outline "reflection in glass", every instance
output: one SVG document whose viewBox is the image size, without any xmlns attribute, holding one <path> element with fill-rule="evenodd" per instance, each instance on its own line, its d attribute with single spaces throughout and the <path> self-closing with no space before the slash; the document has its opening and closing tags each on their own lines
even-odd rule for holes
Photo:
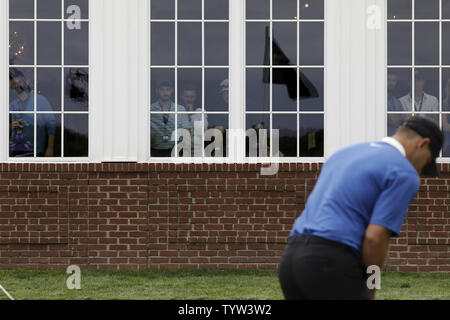
<svg viewBox="0 0 450 320">
<path fill-rule="evenodd" d="M 273 19 L 297 19 L 297 4 L 298 0 L 279 0 L 277 1 L 273 1 L 273 16 L 272 14 Z"/>
<path fill-rule="evenodd" d="M 201 0 L 185 0 L 181 1 L 178 1 L 178 19 L 202 19 L 202 11 Z"/>
<path fill-rule="evenodd" d="M 61 65 L 62 48 L 61 43 L 61 22 L 37 22 L 37 63 L 40 65 Z"/>
<path fill-rule="evenodd" d="M 324 70 L 321 68 L 302 68 L 300 78 L 300 111 L 324 111 Z"/>
<path fill-rule="evenodd" d="M 279 145 L 280 157 L 297 157 L 297 148 L 298 144 L 297 139 L 297 114 L 280 115 L 274 114 L 273 117 L 273 129 L 279 129 Z"/>
<path fill-rule="evenodd" d="M 429 22 L 421 22 L 419 23 L 415 23 L 415 65 L 439 65 L 439 23 Z"/>
<path fill-rule="evenodd" d="M 34 17 L 34 0 L 9 0 L 9 18 L 12 19 L 33 19 Z"/>
<path fill-rule="evenodd" d="M 448 68 L 443 68 L 442 71 L 442 97 L 443 101 L 442 106 L 442 111 L 446 112 L 450 112 L 450 69 Z"/>
<path fill-rule="evenodd" d="M 64 117 L 64 157 L 88 157 L 89 153 L 88 139 L 89 129 L 89 123 L 87 114 L 66 114 Z"/>
<path fill-rule="evenodd" d="M 34 89 L 34 72 L 33 68 L 9 68 L 9 82 L 10 88 L 9 93 L 10 111 L 34 111 L 34 99 L 32 94 L 31 94 Z"/>
<path fill-rule="evenodd" d="M 209 0 L 204 2 L 205 19 L 210 20 L 227 20 L 229 16 L 229 0 Z"/>
<path fill-rule="evenodd" d="M 200 112 L 202 111 L 202 70 L 195 68 L 188 68 L 186 69 L 178 69 L 178 104 L 183 106 L 185 110 L 189 112 L 193 111 Z"/>
<path fill-rule="evenodd" d="M 324 157 L 324 115 L 300 115 L 300 157 Z"/>
<path fill-rule="evenodd" d="M 252 135 L 247 134 L 246 143 L 246 157 L 266 157 L 270 156 L 270 115 L 266 114 L 248 114 L 246 117 L 246 132 L 251 129 Z M 260 129 L 266 129 L 267 139 L 260 140 Z M 255 133 L 254 139 L 249 138 Z M 261 134 L 264 137 L 263 131 Z"/>
<path fill-rule="evenodd" d="M 228 153 L 227 144 L 227 131 L 229 128 L 229 116 L 220 114 L 208 114 L 206 115 L 208 122 L 208 129 L 207 133 L 205 137 L 205 156 L 209 157 L 210 154 L 213 157 L 219 157 L 221 156 L 226 157 Z M 222 141 L 221 143 L 219 137 L 216 143 L 216 134 L 222 137 Z M 210 130 L 214 128 L 216 130 Z"/>
<path fill-rule="evenodd" d="M 223 66 L 228 65 L 228 50 L 229 46 L 228 23 L 213 23 L 204 23 L 205 33 L 205 65 L 221 65 Z"/>
<path fill-rule="evenodd" d="M 228 69 L 218 69 L 215 68 L 211 69 L 205 69 L 205 110 L 208 111 L 219 112 L 217 111 L 227 112 L 229 109 L 229 94 L 228 73 Z"/>
<path fill-rule="evenodd" d="M 322 0 L 300 0 L 300 19 L 323 19 L 324 17 L 324 1 Z"/>
<path fill-rule="evenodd" d="M 270 0 L 246 0 L 246 18 L 249 19 L 269 19 L 270 17 Z"/>
<path fill-rule="evenodd" d="M 174 23 L 160 22 L 162 23 L 151 23 L 151 65 L 175 65 L 175 58 L 174 54 L 175 50 L 175 27 Z"/>
<path fill-rule="evenodd" d="M 388 9 L 388 19 L 411 19 L 412 17 L 412 1 L 410 0 L 389 0 L 387 1 Z"/>
<path fill-rule="evenodd" d="M 297 23 L 273 23 L 273 44 L 272 49 L 273 55 L 273 59 L 272 61 L 273 65 L 297 65 Z"/>
<path fill-rule="evenodd" d="M 412 65 L 412 28 L 411 23 L 407 22 L 388 22 L 388 65 Z"/>
<path fill-rule="evenodd" d="M 263 77 L 267 79 L 267 75 L 270 75 L 270 69 L 266 68 L 265 69 L 259 68 L 252 69 L 248 68 L 246 74 L 246 111 L 269 111 L 270 105 L 270 88 L 268 82 L 263 82 Z"/>
<path fill-rule="evenodd" d="M 173 68 L 151 68 L 151 104 L 158 104 L 159 101 L 164 102 L 168 104 L 169 101 L 174 102 L 174 90 L 175 72 Z M 159 90 L 163 87 L 168 87 L 168 89 Z M 162 109 L 158 107 L 156 111 L 160 110 Z"/>
<path fill-rule="evenodd" d="M 37 114 L 37 153 L 37 157 L 61 157 L 61 114 Z M 66 143 L 71 143 L 70 141 L 66 141 Z"/>
<path fill-rule="evenodd" d="M 272 83 L 273 83 L 272 87 L 273 111 L 297 111 L 297 70 L 294 68 L 274 68 L 273 71 Z"/>
<path fill-rule="evenodd" d="M 65 1 L 65 9 L 66 19 L 68 19 L 76 12 L 72 11 L 67 12 L 68 7 L 72 5 L 78 6 L 80 8 L 81 14 L 81 19 L 89 19 L 89 0 L 70 0 L 70 4 L 69 1 Z"/>
<path fill-rule="evenodd" d="M 267 53 L 269 44 L 268 37 L 269 23 L 263 22 L 264 23 L 257 22 L 253 23 L 246 23 L 246 65 L 269 65 L 270 63 Z"/>
<path fill-rule="evenodd" d="M 450 157 L 450 114 L 448 113 L 444 113 L 446 114 L 442 114 L 442 125 L 444 136 L 443 155 L 443 157 Z"/>
<path fill-rule="evenodd" d="M 445 65 L 450 65 L 450 22 L 442 22 L 442 64 Z"/>
<path fill-rule="evenodd" d="M 59 0 L 40 0 L 38 1 L 37 2 L 37 18 L 40 19 L 61 19 L 62 12 L 61 7 L 61 1 Z M 11 2 L 9 3 L 13 2 L 15 1 L 9 1 Z"/>
<path fill-rule="evenodd" d="M 415 112 L 439 112 L 439 69 L 435 68 L 423 69 L 425 68 L 419 68 L 415 70 Z"/>
<path fill-rule="evenodd" d="M 37 86 L 38 94 L 46 98 L 45 100 L 37 100 L 37 111 L 61 111 L 61 68 L 37 68 Z"/>
<path fill-rule="evenodd" d="M 397 130 L 399 126 L 401 126 L 404 121 L 406 118 L 411 116 L 413 114 L 388 114 L 387 119 L 388 119 L 387 122 L 388 136 L 393 136 Z"/>
<path fill-rule="evenodd" d="M 414 1 L 415 5 L 415 19 L 439 19 L 439 0 L 416 0 Z"/>
<path fill-rule="evenodd" d="M 65 37 L 64 41 L 65 47 L 65 65 L 89 65 L 89 24 L 86 22 L 81 22 L 81 29 L 77 29 L 69 30 L 66 26 L 65 31 Z"/>
<path fill-rule="evenodd" d="M 300 65 L 324 65 L 324 27 L 323 23 L 319 22 L 309 22 L 307 23 L 300 23 L 300 42 L 299 46 L 300 50 Z"/>
<path fill-rule="evenodd" d="M 151 2 L 150 0 L 151 6 L 151 19 L 174 19 L 175 17 L 175 0 L 152 0 Z"/>
<path fill-rule="evenodd" d="M 65 88 L 64 107 L 65 111 L 89 111 L 89 73 L 88 69 L 84 68 L 68 68 L 64 70 L 64 84 Z"/>
<path fill-rule="evenodd" d="M 201 23 L 178 23 L 178 65 L 202 65 L 202 27 Z"/>
<path fill-rule="evenodd" d="M 412 101 L 408 104 L 403 103 L 399 100 L 403 97 L 407 97 L 410 93 L 411 87 L 410 81 L 412 73 L 412 69 L 408 68 L 389 68 L 387 75 L 387 87 L 388 91 L 387 96 L 387 110 L 393 112 L 397 112 L 412 111 Z"/>
<path fill-rule="evenodd" d="M 10 157 L 34 157 L 34 114 L 9 114 L 10 132 Z"/>
<path fill-rule="evenodd" d="M 9 39 L 9 63 L 12 65 L 34 65 L 34 22 L 10 22 Z"/>
</svg>

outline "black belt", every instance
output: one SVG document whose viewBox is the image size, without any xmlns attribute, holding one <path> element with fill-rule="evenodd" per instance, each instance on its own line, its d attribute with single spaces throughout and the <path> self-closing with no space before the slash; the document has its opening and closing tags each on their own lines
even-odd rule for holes
<svg viewBox="0 0 450 320">
<path fill-rule="evenodd" d="M 300 243 L 307 244 L 319 244 L 331 246 L 347 250 L 359 256 L 360 256 L 359 252 L 358 252 L 353 248 L 345 244 L 320 237 L 314 236 L 293 236 L 288 238 L 288 244 Z"/>
</svg>

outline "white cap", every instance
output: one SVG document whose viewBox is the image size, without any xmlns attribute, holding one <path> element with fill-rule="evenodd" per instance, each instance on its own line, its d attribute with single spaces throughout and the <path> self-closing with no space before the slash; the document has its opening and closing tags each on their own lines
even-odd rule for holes
<svg viewBox="0 0 450 320">
<path fill-rule="evenodd" d="M 222 81 L 220 85 L 220 93 L 222 93 L 228 91 L 229 91 L 229 84 L 228 79 L 226 79 Z"/>
</svg>

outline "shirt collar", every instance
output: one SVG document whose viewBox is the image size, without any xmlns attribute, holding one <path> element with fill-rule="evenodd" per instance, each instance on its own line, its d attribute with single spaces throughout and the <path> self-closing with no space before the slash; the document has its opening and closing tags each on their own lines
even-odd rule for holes
<svg viewBox="0 0 450 320">
<path fill-rule="evenodd" d="M 391 137 L 387 137 L 385 138 L 381 141 L 389 144 L 396 148 L 402 155 L 406 157 L 406 153 L 405 149 L 401 143 L 397 140 Z"/>
</svg>

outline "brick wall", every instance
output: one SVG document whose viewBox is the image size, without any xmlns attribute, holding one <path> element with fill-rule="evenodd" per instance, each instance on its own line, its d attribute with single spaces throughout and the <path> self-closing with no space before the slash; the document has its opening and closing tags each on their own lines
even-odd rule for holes
<svg viewBox="0 0 450 320">
<path fill-rule="evenodd" d="M 0 164 L 0 269 L 63 269 L 74 263 L 83 268 L 102 269 L 138 269 L 203 268 L 276 269 L 293 222 L 303 209 L 308 195 L 315 184 L 320 168 L 320 164 L 282 164 L 276 176 L 260 176 L 260 165 L 217 164 L 209 165 L 165 164 Z M 441 166 L 443 178 L 423 180 L 421 190 L 411 206 L 400 238 L 393 239 L 387 265 L 387 269 L 397 271 L 450 272 L 450 164 Z"/>
</svg>

